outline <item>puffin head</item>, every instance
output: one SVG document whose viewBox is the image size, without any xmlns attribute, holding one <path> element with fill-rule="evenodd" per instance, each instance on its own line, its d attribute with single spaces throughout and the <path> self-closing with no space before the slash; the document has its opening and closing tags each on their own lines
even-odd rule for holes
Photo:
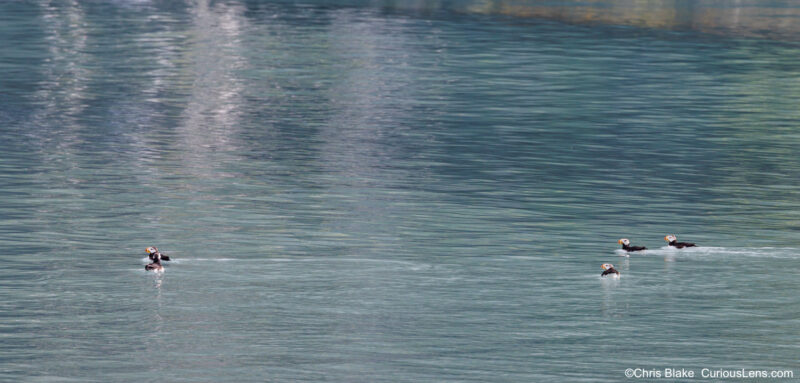
<svg viewBox="0 0 800 383">
<path fill-rule="evenodd" d="M 155 247 L 151 247 L 153 246 L 146 248 L 146 252 L 150 255 L 158 252 L 158 249 Z"/>
<path fill-rule="evenodd" d="M 630 244 L 630 241 L 627 239 L 623 238 L 618 241 L 618 243 L 622 245 L 626 245 L 626 246 Z"/>
<path fill-rule="evenodd" d="M 668 235 L 664 237 L 665 241 L 669 242 L 676 241 L 677 239 L 675 235 Z"/>
<path fill-rule="evenodd" d="M 613 265 L 609 263 L 604 263 L 606 264 L 602 264 L 601 267 L 603 270 L 607 270 L 614 267 Z"/>
</svg>

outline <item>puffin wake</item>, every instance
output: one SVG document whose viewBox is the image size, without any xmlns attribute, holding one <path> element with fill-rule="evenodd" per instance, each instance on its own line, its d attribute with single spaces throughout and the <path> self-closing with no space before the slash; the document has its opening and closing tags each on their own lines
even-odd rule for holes
<svg viewBox="0 0 800 383">
<path fill-rule="evenodd" d="M 701 246 L 679 249 L 673 247 L 665 246 L 660 248 L 647 250 L 642 254 L 653 255 L 699 257 L 751 257 L 774 258 L 782 258 L 787 259 L 800 258 L 800 249 L 794 248 L 766 247 L 739 247 L 735 248 L 719 247 L 709 247 Z"/>
</svg>

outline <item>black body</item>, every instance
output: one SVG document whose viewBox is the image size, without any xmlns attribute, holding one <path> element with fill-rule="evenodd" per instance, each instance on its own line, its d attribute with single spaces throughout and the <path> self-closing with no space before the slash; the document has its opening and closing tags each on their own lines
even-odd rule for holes
<svg viewBox="0 0 800 383">
<path fill-rule="evenodd" d="M 601 276 L 605 276 L 610 274 L 614 274 L 618 275 L 620 274 L 615 268 L 611 267 L 611 268 L 604 270 Z"/>
<path fill-rule="evenodd" d="M 670 241 L 668 245 L 679 249 L 687 247 L 695 247 L 697 246 L 693 243 L 681 242 L 674 241 Z"/>
<path fill-rule="evenodd" d="M 155 252 L 157 253 L 153 253 L 149 254 L 149 259 L 154 261 L 157 254 L 160 258 L 160 260 L 166 261 L 170 261 L 170 260 L 169 256 L 164 255 L 159 252 Z"/>
<path fill-rule="evenodd" d="M 157 270 L 163 267 L 161 264 L 161 254 L 157 252 L 158 253 L 152 253 L 150 257 L 153 261 L 154 262 L 145 266 L 145 270 Z"/>
<path fill-rule="evenodd" d="M 622 247 L 622 249 L 629 252 L 646 250 L 647 248 L 643 246 L 631 246 L 623 244 Z"/>
</svg>

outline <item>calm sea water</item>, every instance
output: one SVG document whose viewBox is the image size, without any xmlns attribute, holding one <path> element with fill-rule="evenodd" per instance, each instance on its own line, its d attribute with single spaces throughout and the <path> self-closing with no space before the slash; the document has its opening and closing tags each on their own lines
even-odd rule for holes
<svg viewBox="0 0 800 383">
<path fill-rule="evenodd" d="M 298 382 L 465 382 L 620 381 L 626 368 L 792 369 L 800 377 L 800 133 L 800 46 L 789 38 L 752 38 L 750 33 L 706 33 L 690 27 L 651 28 L 489 12 L 434 2 L 403 8 L 392 3 L 199 1 L 195 2 L 105 1 L 13 1 L 0 4 L 0 380 L 31 382 Z M 175 259 L 160 276 L 144 272 L 145 247 L 154 245 Z M 664 250 L 663 236 L 673 233 L 702 247 L 685 251 Z M 626 257 L 615 251 L 622 237 L 655 250 Z M 623 272 L 619 281 L 600 280 L 601 263 L 612 262 Z"/>
</svg>

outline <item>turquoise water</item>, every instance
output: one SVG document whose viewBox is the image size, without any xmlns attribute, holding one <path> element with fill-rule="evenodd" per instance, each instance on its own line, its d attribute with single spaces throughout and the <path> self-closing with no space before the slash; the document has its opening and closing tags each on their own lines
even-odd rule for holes
<svg viewBox="0 0 800 383">
<path fill-rule="evenodd" d="M 800 108 L 800 47 L 790 38 L 754 38 L 736 33 L 708 34 L 691 28 L 648 28 L 525 17 L 438 4 L 403 8 L 392 3 L 228 2 L 85 1 L 0 3 L 0 260 L 0 381 L 184 382 L 464 382 L 621 381 L 627 368 L 789 369 L 800 375 L 800 205 Z M 144 273 L 145 247 L 154 245 L 173 258 L 162 275 Z M 617 251 L 622 237 L 653 250 L 627 257 Z M 701 246 L 683 251 L 664 249 L 667 233 Z M 602 263 L 613 262 L 623 275 L 618 281 L 598 278 Z"/>
</svg>

